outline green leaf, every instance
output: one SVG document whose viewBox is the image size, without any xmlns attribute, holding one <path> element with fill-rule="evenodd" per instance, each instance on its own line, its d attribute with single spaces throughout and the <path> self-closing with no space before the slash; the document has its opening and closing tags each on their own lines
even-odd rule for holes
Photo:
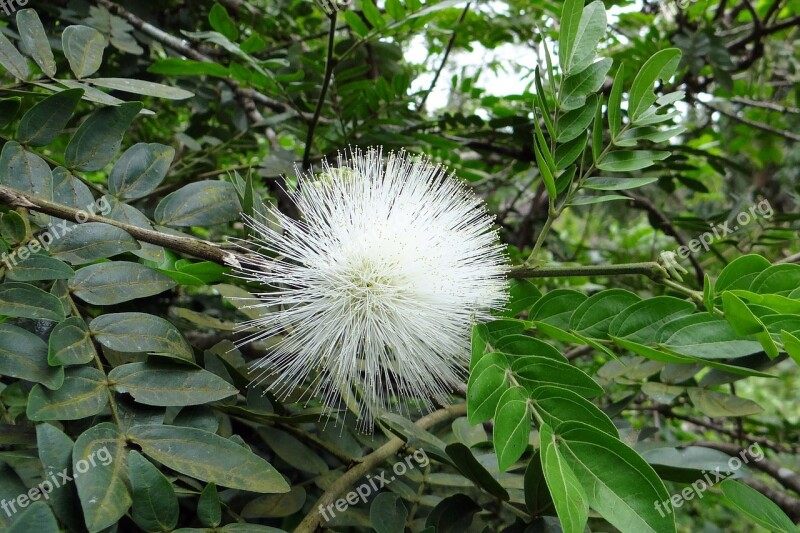
<svg viewBox="0 0 800 533">
<path fill-rule="evenodd" d="M 69 228 L 69 233 L 54 236 L 58 239 L 51 247 L 50 252 L 56 257 L 74 265 L 82 264 L 109 257 L 128 251 L 139 249 L 139 243 L 125 231 L 109 224 L 94 222 L 88 222 L 83 224 L 73 226 Z"/>
<path fill-rule="evenodd" d="M 602 85 L 613 61 L 609 58 L 604 58 L 599 61 L 592 64 L 579 73 L 570 76 L 565 79 L 562 85 L 561 97 L 560 104 L 562 109 L 566 111 L 579 108 L 585 104 L 587 95 L 598 91 Z"/>
<path fill-rule="evenodd" d="M 359 37 L 363 37 L 369 34 L 369 29 L 356 12 L 351 10 L 346 10 L 344 13 L 344 17 L 346 21 L 350 27 Z"/>
<path fill-rule="evenodd" d="M 588 132 L 583 132 L 574 139 L 565 144 L 561 144 L 556 147 L 555 154 L 555 163 L 556 169 L 564 169 L 573 163 L 583 152 L 586 146 L 588 139 Z"/>
<path fill-rule="evenodd" d="M 213 63 L 177 58 L 165 58 L 158 60 L 148 67 L 148 72 L 159 74 L 180 76 L 183 75 L 191 76 L 202 75 L 208 75 L 226 79 L 230 74 L 227 68 L 217 63 Z"/>
<path fill-rule="evenodd" d="M 96 352 L 86 324 L 81 317 L 70 317 L 56 325 L 49 337 L 48 356 L 48 362 L 52 365 L 67 365 L 86 364 L 94 359 Z"/>
<path fill-rule="evenodd" d="M 408 511 L 402 501 L 401 496 L 387 492 L 382 492 L 376 496 L 370 506 L 370 521 L 374 530 L 378 533 L 404 533 L 406 521 L 408 517 Z"/>
<path fill-rule="evenodd" d="M 565 329 L 569 328 L 570 318 L 578 306 L 587 299 L 586 295 L 580 292 L 570 289 L 556 289 L 548 292 L 533 305 L 529 314 L 529 320 L 541 322 Z"/>
<path fill-rule="evenodd" d="M 574 54 L 575 43 L 578 37 L 578 33 L 582 20 L 582 14 L 584 10 L 584 0 L 565 0 L 562 9 L 560 21 L 561 25 L 559 33 L 558 49 L 559 63 L 562 71 L 566 74 L 569 72 L 569 66 Z"/>
<path fill-rule="evenodd" d="M 58 298 L 30 284 L 15 282 L 7 282 L 0 285 L 0 314 L 9 317 L 14 317 L 60 321 L 65 318 L 64 307 Z"/>
<path fill-rule="evenodd" d="M 109 381 L 117 392 L 131 394 L 136 402 L 147 405 L 162 406 L 179 406 L 200 405 L 220 400 L 237 394 L 238 390 L 220 377 L 203 369 L 156 363 L 129 363 L 115 368 L 108 374 Z"/>
<path fill-rule="evenodd" d="M 778 505 L 758 491 L 736 480 L 726 479 L 721 482 L 719 486 L 726 500 L 760 526 L 772 532 L 797 533 L 797 528 L 792 521 L 781 509 Z"/>
<path fill-rule="evenodd" d="M 543 156 L 538 141 L 534 145 L 534 149 L 537 165 L 549 196 L 554 199 L 557 197 L 557 192 L 553 175 L 550 167 Z M 545 145 L 544 150 L 548 150 Z"/>
<path fill-rule="evenodd" d="M 177 524 L 179 516 L 179 505 L 172 483 L 151 463 L 136 451 L 131 451 L 128 456 L 128 469 L 132 492 L 132 509 L 131 516 L 136 524 L 145 531 L 161 532 L 173 530 Z"/>
<path fill-rule="evenodd" d="M 35 501 L 26 509 L 21 513 L 15 522 L 10 528 L 6 530 L 6 533 L 28 533 L 32 531 L 39 533 L 60 533 L 60 529 L 56 520 L 49 506 L 42 501 Z"/>
<path fill-rule="evenodd" d="M 137 143 L 125 151 L 114 165 L 108 179 L 108 185 L 109 193 L 120 198 L 131 199 L 137 199 L 147 196 L 160 185 L 167 173 L 175 155 L 175 150 L 168 146 L 156 143 Z"/>
<path fill-rule="evenodd" d="M 157 223 L 162 225 L 173 226 L 213 225 L 231 221 L 239 218 L 241 207 L 236 191 L 232 184 L 228 182 L 206 180 L 192 183 L 168 195 L 159 203 L 155 210 L 154 216 Z"/>
<path fill-rule="evenodd" d="M 98 31 L 91 27 L 79 25 L 73 25 L 65 28 L 62 34 L 62 47 L 71 69 L 77 78 L 82 78 L 90 75 L 97 71 L 101 65 L 106 42 L 105 37 Z"/>
<path fill-rule="evenodd" d="M 144 454 L 170 468 L 185 475 L 221 486 L 237 489 L 263 493 L 281 493 L 289 491 L 289 486 L 278 472 L 267 462 L 247 449 L 229 440 L 212 433 L 194 428 L 153 425 L 139 425 L 128 429 L 128 435 L 130 440 L 141 447 Z"/>
<path fill-rule="evenodd" d="M 448 444 L 445 450 L 448 456 L 461 474 L 465 477 L 469 479 L 479 487 L 487 492 L 503 501 L 509 500 L 509 494 L 475 457 L 469 448 L 463 444 L 459 443 Z"/>
<path fill-rule="evenodd" d="M 27 417 L 33 421 L 68 420 L 76 420 L 96 415 L 103 411 L 108 403 L 108 390 L 105 376 L 95 368 L 87 366 L 83 366 L 66 370 L 63 386 L 57 390 L 49 391 L 37 385 L 31 390 L 27 407 Z"/>
<path fill-rule="evenodd" d="M 594 190 L 608 191 L 627 190 L 651 184 L 658 181 L 658 177 L 627 178 L 601 177 L 593 177 L 588 179 L 583 183 L 583 188 Z"/>
<path fill-rule="evenodd" d="M 88 303 L 96 305 L 111 305 L 154 295 L 173 288 L 177 285 L 172 278 L 141 264 L 123 261 L 116 261 L 90 265 L 79 269 L 69 283 L 70 290 L 77 296 Z"/>
<path fill-rule="evenodd" d="M 307 446 L 301 441 L 289 434 L 274 428 L 266 427 L 259 431 L 259 435 L 264 439 L 267 444 L 275 453 L 279 457 L 296 469 L 314 474 L 323 474 L 329 470 L 328 465 Z"/>
<path fill-rule="evenodd" d="M 618 431 L 609 417 L 595 405 L 570 389 L 558 386 L 540 386 L 531 395 L 533 408 L 546 423 L 552 427 L 557 427 L 560 423 L 572 420 L 580 421 L 588 424 L 615 437 L 618 437 Z"/>
<path fill-rule="evenodd" d="M 759 273 L 753 280 L 749 288 L 750 291 L 760 294 L 772 294 L 788 296 L 800 287 L 800 265 L 788 263 L 789 264 L 780 264 L 771 266 Z"/>
<path fill-rule="evenodd" d="M 726 319 L 736 334 L 742 337 L 750 335 L 755 335 L 762 345 L 765 351 L 770 358 L 774 358 L 778 356 L 778 349 L 763 323 L 739 297 L 729 291 L 722 292 L 723 308 Z"/>
<path fill-rule="evenodd" d="M 620 64 L 616 74 L 614 80 L 608 103 L 608 123 L 611 134 L 612 142 L 616 139 L 621 129 L 622 117 L 622 113 L 621 106 L 624 81 L 624 65 Z"/>
<path fill-rule="evenodd" d="M 641 301 L 638 296 L 628 291 L 620 289 L 609 289 L 598 293 L 590 297 L 578 306 L 570 319 L 569 326 L 570 330 L 589 337 L 607 339 L 610 325 L 615 318 L 625 309 Z"/>
<path fill-rule="evenodd" d="M 616 195 L 610 194 L 612 195 L 586 196 L 576 198 L 567 205 L 573 206 L 588 205 L 607 202 L 611 201 L 630 200 L 630 198 L 625 196 L 620 195 Z"/>
<path fill-rule="evenodd" d="M 521 387 L 512 387 L 505 391 L 498 402 L 496 410 L 493 438 L 495 452 L 497 456 L 499 468 L 501 472 L 505 471 L 521 457 L 527 447 L 531 428 L 531 414 L 528 408 L 528 400 L 526 390 Z"/>
<path fill-rule="evenodd" d="M 656 102 L 656 96 L 653 92 L 653 86 L 658 79 L 666 81 L 672 76 L 678 65 L 682 52 L 676 48 L 668 48 L 657 52 L 647 60 L 635 77 L 630 90 L 628 112 L 632 123 L 636 123 L 639 118 Z"/>
<path fill-rule="evenodd" d="M 34 9 L 24 9 L 17 12 L 16 19 L 21 42 L 26 52 L 36 63 L 41 69 L 44 74 L 49 77 L 55 76 L 56 72 L 56 64 L 46 33 L 37 13 Z"/>
<path fill-rule="evenodd" d="M 541 451 L 541 461 L 543 473 L 550 491 L 562 529 L 566 533 L 582 533 L 587 525 L 589 508 L 587 496 L 582 486 L 560 452 L 558 442 L 549 425 L 543 424 L 540 429 Z"/>
<path fill-rule="evenodd" d="M 719 293 L 725 290 L 744 289 L 749 289 L 750 285 L 759 273 L 770 267 L 770 262 L 763 257 L 755 254 L 751 254 L 736 258 L 723 269 L 716 281 L 715 286 L 715 292 Z"/>
<path fill-rule="evenodd" d="M 597 0 L 584 7 L 574 39 L 574 43 L 570 50 L 570 55 L 566 59 L 565 75 L 577 74 L 589 66 L 595 58 L 597 45 L 606 33 L 606 12 L 602 1 Z"/>
<path fill-rule="evenodd" d="M 193 352 L 179 331 L 171 323 L 164 319 L 150 314 L 131 312 L 126 313 L 111 313 L 102 315 L 94 319 L 89 326 L 92 333 L 98 342 L 111 349 L 127 353 L 132 352 L 143 352 L 161 354 L 186 360 L 193 360 Z"/>
<path fill-rule="evenodd" d="M 585 491 L 589 505 L 620 531 L 633 531 L 644 533 L 664 533 L 676 531 L 673 515 L 668 513 L 663 515 L 656 510 L 654 503 L 669 500 L 669 494 L 654 470 L 636 452 L 614 437 L 580 422 L 566 422 L 557 428 L 555 438 L 563 458 Z"/>
<path fill-rule="evenodd" d="M 519 377 L 518 382 L 532 393 L 539 387 L 548 385 L 567 388 L 587 398 L 597 396 L 603 393 L 603 389 L 590 377 L 581 370 L 569 364 L 548 358 L 536 356 L 528 356 L 515 362 L 514 373 Z"/>
<path fill-rule="evenodd" d="M 4 34 L 0 32 L 0 63 L 11 75 L 20 80 L 26 80 L 30 74 L 30 70 L 27 61 L 18 50 Z"/>
<path fill-rule="evenodd" d="M 215 527 L 219 525 L 222 519 L 221 512 L 221 506 L 215 483 L 209 483 L 202 491 L 198 500 L 197 509 L 197 515 L 202 524 L 209 527 Z"/>
<path fill-rule="evenodd" d="M 781 338 L 784 345 L 784 348 L 791 358 L 800 366 L 800 339 L 788 331 L 782 330 L 781 333 Z"/>
<path fill-rule="evenodd" d="M 525 503 L 529 513 L 535 516 L 539 516 L 548 510 L 552 508 L 553 504 L 549 489 L 547 488 L 540 457 L 541 457 L 540 450 L 536 450 L 533 455 L 523 476 Z"/>
<path fill-rule="evenodd" d="M 18 143 L 14 141 L 9 141 L 3 147 L 0 157 L 0 184 L 8 186 L 23 192 L 28 193 L 46 200 L 51 200 L 53 196 L 53 178 L 49 165 L 39 156 L 26 150 Z"/>
<path fill-rule="evenodd" d="M 375 5 L 372 0 L 362 0 L 361 4 L 362 12 L 367 20 L 373 28 L 382 29 L 386 26 L 386 22 L 380 12 Z"/>
<path fill-rule="evenodd" d="M 762 348 L 761 344 L 756 341 L 741 339 L 724 319 L 704 314 L 687 316 L 670 321 L 663 325 L 657 335 L 659 344 L 677 353 L 707 359 L 737 358 L 760 352 Z"/>
<path fill-rule="evenodd" d="M 193 97 L 194 93 L 180 88 L 144 80 L 125 78 L 87 78 L 83 80 L 95 86 L 145 96 L 149 96 L 172 100 L 182 100 Z"/>
<path fill-rule="evenodd" d="M 25 220 L 17 211 L 9 211 L 0 215 L 0 235 L 8 244 L 21 243 L 27 238 Z M 8 269 L 16 268 L 14 256 L 7 256 L 2 258 Z M 13 273 L 13 270 L 8 271 Z"/>
<path fill-rule="evenodd" d="M 751 400 L 706 389 L 693 387 L 688 389 L 689 397 L 694 405 L 699 410 L 705 415 L 711 417 L 736 417 L 754 415 L 764 411 L 758 404 Z"/>
<path fill-rule="evenodd" d="M 47 362 L 47 345 L 37 336 L 19 327 L 5 323 L 0 323 L 0 375 L 22 379 L 42 384 L 51 390 L 55 390 L 62 386 L 64 379 L 64 372 L 62 367 L 50 367 Z"/>
<path fill-rule="evenodd" d="M 528 280 L 512 279 L 509 283 L 509 298 L 502 315 L 512 318 L 520 313 L 529 309 L 534 302 L 540 298 L 542 294 L 536 286 Z"/>
<path fill-rule="evenodd" d="M 565 362 L 568 360 L 558 350 L 549 344 L 539 339 L 526 335 L 513 334 L 504 336 L 494 342 L 494 348 L 501 353 L 522 356 L 534 355 L 546 357 L 559 361 Z"/>
<path fill-rule="evenodd" d="M 634 150 L 623 150 L 607 153 L 598 164 L 597 168 L 604 171 L 619 172 L 626 172 L 643 169 L 653 165 L 655 161 L 660 161 L 665 159 L 670 156 L 670 152 L 664 151 Z"/>
<path fill-rule="evenodd" d="M 406 11 L 402 4 L 401 0 L 386 0 L 386 10 L 389 15 L 396 21 L 400 21 L 404 19 L 406 15 Z"/>
<path fill-rule="evenodd" d="M 114 107 L 103 107 L 93 112 L 80 126 L 66 148 L 64 157 L 67 168 L 83 171 L 93 171 L 102 169 L 113 159 L 121 144 L 125 132 L 142 108 L 142 104 L 138 102 L 127 102 Z"/>
<path fill-rule="evenodd" d="M 237 26 L 224 7 L 220 3 L 215 2 L 210 11 L 208 18 L 212 28 L 222 34 L 231 41 L 235 41 L 238 39 L 239 33 Z"/>
<path fill-rule="evenodd" d="M 592 155 L 594 164 L 596 165 L 602 157 L 603 145 L 603 133 L 602 110 L 604 98 L 601 93 L 597 102 L 593 124 L 592 137 Z"/>
<path fill-rule="evenodd" d="M 497 365 L 491 365 L 479 373 L 473 370 L 471 374 L 467 392 L 468 421 L 472 424 L 480 423 L 492 418 L 496 410 L 497 403 L 507 387 L 508 381 L 505 370 Z"/>
<path fill-rule="evenodd" d="M 0 128 L 5 127 L 13 121 L 20 107 L 21 99 L 20 97 L 11 97 L 9 98 L 4 98 L 0 99 Z"/>
<path fill-rule="evenodd" d="M 71 461 L 74 444 L 70 437 L 54 426 L 49 424 L 36 424 L 36 430 L 38 454 L 41 461 L 44 472 L 53 474 L 60 472 L 71 474 Z M 50 504 L 55 514 L 61 522 L 70 527 L 72 531 L 83 529 L 82 516 L 74 511 L 80 505 L 71 487 L 61 485 L 50 492 Z"/>
<path fill-rule="evenodd" d="M 35 254 L 22 261 L 12 269 L 8 270 L 6 274 L 8 280 L 24 282 L 35 281 L 43 281 L 63 279 L 69 279 L 74 275 L 74 271 L 65 263 L 53 257 L 39 254 Z"/>
<path fill-rule="evenodd" d="M 127 511 L 132 502 L 128 487 L 126 438 L 113 423 L 102 423 L 89 429 L 79 436 L 74 445 L 72 468 L 75 482 L 83 511 L 86 526 L 90 532 L 98 532 L 117 523 Z"/>
<path fill-rule="evenodd" d="M 637 302 L 619 313 L 609 325 L 608 334 L 614 337 L 624 338 L 631 341 L 645 344 L 655 342 L 656 334 L 662 325 L 673 319 L 691 314 L 697 309 L 692 302 L 668 296 L 657 296 Z"/>
</svg>

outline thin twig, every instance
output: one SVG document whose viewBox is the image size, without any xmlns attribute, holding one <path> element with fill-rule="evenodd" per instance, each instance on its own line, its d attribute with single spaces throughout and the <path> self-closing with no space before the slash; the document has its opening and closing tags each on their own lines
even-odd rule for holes
<svg viewBox="0 0 800 533">
<path fill-rule="evenodd" d="M 443 70 L 448 60 L 450 54 L 455 42 L 457 29 L 465 18 L 469 10 L 471 4 L 467 3 L 462 12 L 451 34 L 447 44 L 440 64 L 428 89 L 424 92 L 416 111 L 421 111 L 424 107 L 428 97 L 434 89 Z"/>
<path fill-rule="evenodd" d="M 719 113 L 731 119 L 760 130 L 794 141 L 800 141 L 800 135 L 788 131 L 775 128 L 766 124 L 754 121 L 737 115 L 729 111 L 714 106 L 705 102 L 698 100 L 697 102 L 711 110 Z"/>
<path fill-rule="evenodd" d="M 328 88 L 329 87 L 336 61 L 334 57 L 334 51 L 336 28 L 337 11 L 333 10 L 329 16 L 330 22 L 328 45 L 324 78 L 319 97 L 314 114 L 308 128 L 306 141 L 303 158 L 303 170 L 308 171 L 310 166 L 311 152 L 313 144 L 314 133 L 321 114 Z"/>
</svg>

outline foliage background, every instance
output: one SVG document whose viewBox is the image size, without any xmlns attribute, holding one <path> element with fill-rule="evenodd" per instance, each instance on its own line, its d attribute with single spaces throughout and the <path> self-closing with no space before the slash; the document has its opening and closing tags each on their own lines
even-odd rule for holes
<svg viewBox="0 0 800 533">
<path fill-rule="evenodd" d="M 246 364 L 269 348 L 263 343 L 231 351 L 234 325 L 254 312 L 223 298 L 254 291 L 226 275 L 229 248 L 201 245 L 185 236 L 219 243 L 244 233 L 239 212 L 255 213 L 270 201 L 292 213 L 282 188 L 291 185 L 295 165 L 310 168 L 344 147 L 378 145 L 428 154 L 471 183 L 495 214 L 512 262 L 522 264 L 512 285 L 511 313 L 524 322 L 497 322 L 475 333 L 474 367 L 509 333 L 544 339 L 602 390 L 593 400 L 619 431 L 604 447 L 626 453 L 623 441 L 648 459 L 631 459 L 639 472 L 657 473 L 668 484 L 640 494 L 637 515 L 649 524 L 659 523 L 649 495 L 675 493 L 756 441 L 768 457 L 740 473 L 742 483 L 724 494 L 717 488 L 676 510 L 677 528 L 687 531 L 789 530 L 800 517 L 796 388 L 797 333 L 800 329 L 797 256 L 800 95 L 798 80 L 800 2 L 793 0 L 662 2 L 605 1 L 609 25 L 597 52 L 614 63 L 589 97 L 607 103 L 598 121 L 590 111 L 582 138 L 586 161 L 599 160 L 590 148 L 615 144 L 609 117 L 619 65 L 626 109 L 635 75 L 653 54 L 676 47 L 682 54 L 674 77 L 652 81 L 657 96 L 684 90 L 665 128 L 682 127 L 667 143 L 635 138 L 636 148 L 670 151 L 641 168 L 627 165 L 611 176 L 647 185 L 600 193 L 567 186 L 548 174 L 547 152 L 558 144 L 542 115 L 558 107 L 564 27 L 563 2 L 356 1 L 332 18 L 314 1 L 30 1 L 42 30 L 27 10 L 0 19 L 0 183 L 57 206 L 1 195 L 0 247 L 11 252 L 50 222 L 43 213 L 65 219 L 103 197 L 111 207 L 109 218 L 141 228 L 124 231 L 92 222 L 78 227 L 46 253 L 4 272 L 0 289 L 0 498 L 11 500 L 104 444 L 114 454 L 113 468 L 96 468 L 47 500 L 10 517 L 0 511 L 0 529 L 12 531 L 172 530 L 180 527 L 227 531 L 293 530 L 348 473 L 386 470 L 403 445 L 428 450 L 432 464 L 391 484 L 382 496 L 338 514 L 326 527 L 379 530 L 576 530 L 565 509 L 580 515 L 589 496 L 569 486 L 558 492 L 539 459 L 541 419 L 521 434 L 508 431 L 509 418 L 475 415 L 475 396 L 463 391 L 422 429 L 399 417 L 388 417 L 372 437 L 351 427 L 324 431 L 317 405 L 279 401 L 247 386 Z M 665 296 L 697 303 L 695 338 L 652 341 L 653 353 L 612 342 L 609 323 L 636 302 Z M 681 282 L 651 262 L 764 199 L 775 211 L 695 255 Z M 580 328 L 571 313 L 590 295 L 608 295 L 612 304 L 587 309 L 603 326 Z M 607 481 L 615 494 L 641 487 L 611 466 L 578 476 Z M 592 503 L 591 530 L 626 529 L 601 505 Z M 514 348 L 507 338 L 504 350 L 515 358 L 550 353 L 538 343 Z M 553 202 L 575 192 L 581 202 L 553 218 Z M 600 271 L 578 267 L 645 263 L 630 276 L 623 267 Z M 498 464 L 498 444 L 523 444 Z M 754 288 L 751 282 L 770 267 L 777 277 Z M 726 316 L 707 325 L 703 305 Z M 512 363 L 496 355 L 481 372 Z M 746 486 L 770 498 L 781 510 L 755 498 Z M 551 52 L 557 75 L 549 77 L 545 47 Z M 662 298 L 655 307 L 657 313 L 679 304 Z M 544 88 L 534 82 L 539 67 Z"/>
</svg>

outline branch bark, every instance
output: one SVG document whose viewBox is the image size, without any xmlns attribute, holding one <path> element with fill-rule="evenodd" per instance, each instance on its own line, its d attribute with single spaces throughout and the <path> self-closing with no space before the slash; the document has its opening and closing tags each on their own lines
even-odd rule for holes
<svg viewBox="0 0 800 533">
<path fill-rule="evenodd" d="M 312 533 L 317 530 L 321 519 L 320 509 L 325 509 L 334 503 L 338 497 L 359 480 L 400 450 L 406 444 L 402 439 L 395 437 L 379 448 L 360 460 L 357 464 L 348 470 L 331 485 L 314 504 L 309 512 L 295 529 L 295 533 Z M 466 404 L 458 404 L 438 410 L 418 420 L 415 425 L 423 429 L 427 429 L 437 424 L 466 414 Z"/>
</svg>

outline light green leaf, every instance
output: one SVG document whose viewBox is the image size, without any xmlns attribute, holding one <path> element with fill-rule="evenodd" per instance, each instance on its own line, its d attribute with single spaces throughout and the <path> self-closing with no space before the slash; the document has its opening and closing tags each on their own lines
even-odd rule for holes
<svg viewBox="0 0 800 533">
<path fill-rule="evenodd" d="M 696 408 L 701 411 L 704 415 L 711 417 L 737 417 L 755 415 L 764 411 L 758 404 L 751 400 L 706 389 L 700 388 L 692 387 L 688 389 L 689 397 Z"/>
<path fill-rule="evenodd" d="M 770 267 L 770 262 L 763 257 L 755 254 L 751 254 L 736 258 L 723 269 L 716 281 L 715 288 L 715 292 L 719 293 L 725 290 L 741 289 L 745 290 L 749 289 L 750 285 L 759 273 Z"/>
<path fill-rule="evenodd" d="M 572 420 L 580 421 L 588 424 L 615 437 L 618 437 L 618 431 L 609 417 L 594 404 L 570 389 L 558 386 L 540 386 L 531 395 L 533 408 L 546 423 L 552 427 L 557 427 L 560 423 Z"/>
<path fill-rule="evenodd" d="M 543 424 L 540 429 L 541 451 L 540 449 L 542 469 L 564 533 L 582 533 L 587 525 L 589 508 L 587 496 L 583 488 L 570 467 L 566 462 L 559 449 L 559 444 L 549 425 Z"/>
<path fill-rule="evenodd" d="M 574 55 L 575 42 L 576 42 L 584 8 L 584 0 L 565 0 L 562 9 L 560 21 L 561 25 L 559 33 L 558 50 L 559 62 L 562 72 L 568 73 L 570 61 Z"/>
<path fill-rule="evenodd" d="M 143 80 L 124 78 L 87 78 L 83 80 L 95 86 L 140 95 L 173 100 L 182 100 L 193 97 L 194 93 L 180 88 Z"/>
<path fill-rule="evenodd" d="M 567 422 L 556 428 L 555 438 L 563 459 L 573 472 L 579 483 L 584 489 L 589 505 L 619 530 L 641 533 L 662 533 L 675 532 L 674 516 L 670 513 L 659 513 L 653 503 L 669 500 L 669 495 L 663 483 L 652 468 L 636 452 L 614 437 L 580 422 Z"/>
<path fill-rule="evenodd" d="M 758 341 L 741 339 L 724 319 L 706 314 L 682 317 L 672 320 L 663 325 L 657 334 L 658 342 L 670 350 L 685 355 L 698 357 L 704 359 L 720 359 L 741 357 L 759 352 L 763 349 Z"/>
<path fill-rule="evenodd" d="M 636 150 L 624 150 L 611 152 L 605 155 L 597 165 L 598 169 L 605 171 L 618 172 L 626 172 L 643 169 L 653 165 L 655 161 L 660 161 L 665 159 L 670 156 L 670 152 L 662 151 Z"/>
<path fill-rule="evenodd" d="M 658 181 L 658 177 L 627 178 L 603 177 L 593 177 L 587 179 L 583 185 L 584 188 L 594 190 L 608 191 L 627 190 L 651 184 Z"/>
<path fill-rule="evenodd" d="M 653 86 L 658 79 L 666 81 L 673 75 L 681 57 L 681 51 L 676 48 L 668 48 L 657 52 L 647 60 L 633 81 L 629 96 L 629 116 L 632 123 L 636 123 L 641 116 L 645 113 L 656 100 L 656 96 L 653 92 Z"/>
<path fill-rule="evenodd" d="M 27 61 L 15 46 L 11 42 L 6 35 L 0 32 L 0 63 L 11 75 L 20 80 L 26 80 L 30 74 L 30 70 Z"/>
<path fill-rule="evenodd" d="M 565 75 L 577 74 L 589 66 L 595 58 L 597 45 L 606 33 L 606 12 L 602 1 L 597 0 L 584 7 L 574 40 L 574 44 L 570 50 L 570 56 L 565 59 L 567 67 L 564 71 Z"/>
<path fill-rule="evenodd" d="M 771 532 L 796 533 L 797 528 L 789 517 L 771 500 L 756 490 L 736 480 L 727 479 L 722 481 L 719 487 L 727 500 L 757 524 Z"/>
<path fill-rule="evenodd" d="M 604 58 L 599 61 L 592 64 L 578 73 L 570 76 L 565 79 L 562 85 L 562 92 L 560 104 L 562 109 L 566 111 L 579 108 L 585 104 L 587 95 L 598 91 L 602 85 L 613 61 L 609 58 Z"/>
<path fill-rule="evenodd" d="M 569 364 L 545 357 L 535 356 L 528 356 L 516 360 L 513 369 L 515 374 L 518 378 L 519 383 L 533 394 L 539 386 L 553 386 L 567 388 L 587 398 L 598 396 L 603 393 L 603 389 L 589 376 L 581 370 Z"/>
<path fill-rule="evenodd" d="M 97 71 L 101 65 L 106 42 L 105 37 L 98 31 L 91 27 L 79 25 L 73 25 L 65 28 L 62 34 L 62 47 L 72 70 L 77 78 L 82 78 L 90 75 Z"/>
<path fill-rule="evenodd" d="M 526 389 L 517 386 L 507 389 L 498 401 L 494 418 L 495 422 L 493 437 L 494 448 L 498 459 L 498 465 L 501 472 L 505 471 L 521 457 L 527 447 L 531 428 L 531 413 L 528 408 L 528 401 Z"/>
<path fill-rule="evenodd" d="M 21 42 L 23 44 L 24 50 L 37 64 L 45 75 L 49 77 L 55 76 L 56 72 L 56 66 L 55 61 L 46 33 L 37 13 L 34 9 L 24 9 L 17 12 L 16 19 Z"/>
<path fill-rule="evenodd" d="M 267 462 L 247 449 L 229 440 L 212 433 L 194 428 L 153 425 L 140 425 L 128 429 L 129 440 L 141 447 L 143 453 L 153 459 L 178 472 L 197 479 L 230 488 L 263 493 L 281 493 L 289 491 L 289 486 L 280 474 Z"/>
<path fill-rule="evenodd" d="M 239 33 L 237 26 L 224 7 L 219 2 L 215 2 L 209 13 L 208 18 L 212 28 L 222 34 L 231 41 L 235 41 L 238 39 Z"/>
<path fill-rule="evenodd" d="M 157 406 L 179 406 L 200 405 L 220 400 L 239 393 L 237 389 L 215 374 L 202 369 L 189 367 L 156 363 L 130 363 L 114 368 L 107 377 L 117 392 L 130 394 L 138 403 Z"/>
</svg>

